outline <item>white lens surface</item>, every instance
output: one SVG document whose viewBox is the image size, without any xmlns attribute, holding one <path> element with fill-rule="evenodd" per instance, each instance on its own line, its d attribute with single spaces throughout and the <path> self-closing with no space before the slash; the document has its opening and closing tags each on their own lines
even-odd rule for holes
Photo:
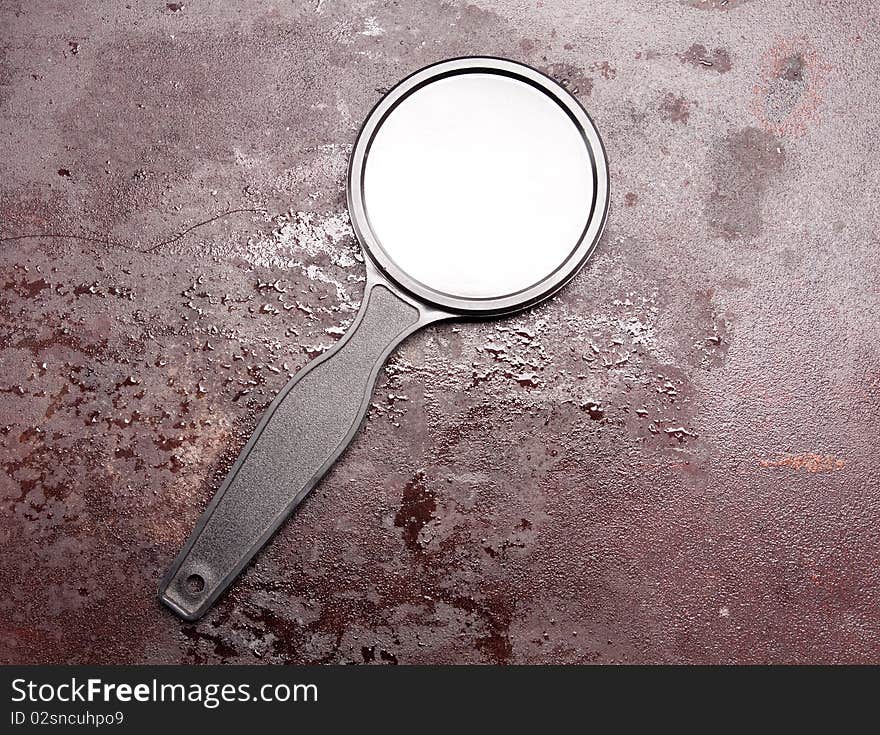
<svg viewBox="0 0 880 735">
<path fill-rule="evenodd" d="M 505 75 L 479 72 L 458 74 L 432 81 L 406 96 L 381 122 L 367 154 L 363 174 L 364 205 L 371 228 L 383 251 L 405 274 L 430 288 L 455 297 L 491 299 L 513 295 L 542 281 L 559 268 L 574 251 L 590 219 L 594 188 L 592 161 L 583 134 L 561 105 L 549 94 L 525 82 Z"/>
</svg>

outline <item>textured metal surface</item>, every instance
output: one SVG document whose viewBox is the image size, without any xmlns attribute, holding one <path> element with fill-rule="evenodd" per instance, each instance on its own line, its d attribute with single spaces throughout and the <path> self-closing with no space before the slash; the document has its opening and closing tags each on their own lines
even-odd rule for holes
<svg viewBox="0 0 880 735">
<path fill-rule="evenodd" d="M 878 312 L 877 11 L 868 2 L 623 2 L 323 3 L 173 4 L 2 3 L 0 55 L 0 219 L 3 237 L 45 236 L 2 241 L 2 519 L 0 523 L 0 658 L 4 662 L 196 662 L 876 661 L 880 656 L 878 566 Z M 406 341 L 381 376 L 367 422 L 347 453 L 225 599 L 197 625 L 182 624 L 155 601 L 156 583 L 286 376 L 333 343 L 354 315 L 365 277 L 344 207 L 345 165 L 358 125 L 383 91 L 406 73 L 443 57 L 483 52 L 519 59 L 555 76 L 582 100 L 604 135 L 613 183 L 610 225 L 588 266 L 552 301 L 504 322 L 432 326 Z"/>
</svg>

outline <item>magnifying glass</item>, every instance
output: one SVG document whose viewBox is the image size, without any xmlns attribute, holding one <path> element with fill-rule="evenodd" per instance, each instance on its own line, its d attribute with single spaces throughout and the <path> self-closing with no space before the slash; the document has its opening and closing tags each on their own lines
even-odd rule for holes
<svg viewBox="0 0 880 735">
<path fill-rule="evenodd" d="M 474 57 L 445 61 L 418 71 L 391 90 L 368 115 L 353 149 L 348 177 L 348 204 L 353 227 L 366 256 L 367 278 L 362 306 L 349 330 L 334 348 L 304 367 L 278 394 L 160 585 L 159 598 L 186 621 L 200 618 L 304 498 L 346 448 L 364 418 L 379 369 L 395 346 L 420 327 L 443 319 L 493 317 L 520 310 L 549 297 L 575 275 L 593 251 L 605 223 L 609 197 L 608 167 L 600 137 L 584 109 L 562 86 L 532 68 L 508 60 Z"/>
</svg>

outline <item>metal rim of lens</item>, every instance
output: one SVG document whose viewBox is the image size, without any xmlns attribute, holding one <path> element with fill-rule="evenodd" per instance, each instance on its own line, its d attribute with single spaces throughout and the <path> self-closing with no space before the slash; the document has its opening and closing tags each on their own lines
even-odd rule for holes
<svg viewBox="0 0 880 735">
<path fill-rule="evenodd" d="M 609 206 L 609 180 L 606 153 L 599 134 L 582 105 L 564 88 L 548 76 L 524 64 L 494 57 L 462 57 L 433 64 L 410 75 L 389 91 L 373 108 L 360 129 L 349 164 L 347 192 L 349 212 L 354 230 L 363 249 L 383 274 L 394 283 L 420 300 L 455 313 L 478 315 L 500 314 L 519 310 L 543 300 L 552 295 L 575 275 L 591 255 L 603 231 Z M 583 137 L 592 163 L 594 189 L 592 207 L 583 232 L 566 259 L 551 273 L 536 283 L 520 291 L 500 297 L 479 298 L 458 296 L 434 289 L 410 276 L 400 268 L 382 247 L 371 226 L 365 205 L 363 174 L 372 143 L 381 125 L 398 104 L 411 94 L 426 85 L 444 78 L 464 73 L 486 73 L 503 75 L 525 82 L 546 94 L 564 109 Z"/>
</svg>

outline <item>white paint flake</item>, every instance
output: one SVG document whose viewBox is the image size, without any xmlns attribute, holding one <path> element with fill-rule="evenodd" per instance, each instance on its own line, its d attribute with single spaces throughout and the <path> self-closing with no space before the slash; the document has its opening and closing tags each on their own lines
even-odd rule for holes
<svg viewBox="0 0 880 735">
<path fill-rule="evenodd" d="M 382 36 L 386 31 L 378 25 L 377 18 L 374 16 L 367 16 L 364 21 L 365 27 L 360 33 L 361 35 L 370 36 Z"/>
</svg>

